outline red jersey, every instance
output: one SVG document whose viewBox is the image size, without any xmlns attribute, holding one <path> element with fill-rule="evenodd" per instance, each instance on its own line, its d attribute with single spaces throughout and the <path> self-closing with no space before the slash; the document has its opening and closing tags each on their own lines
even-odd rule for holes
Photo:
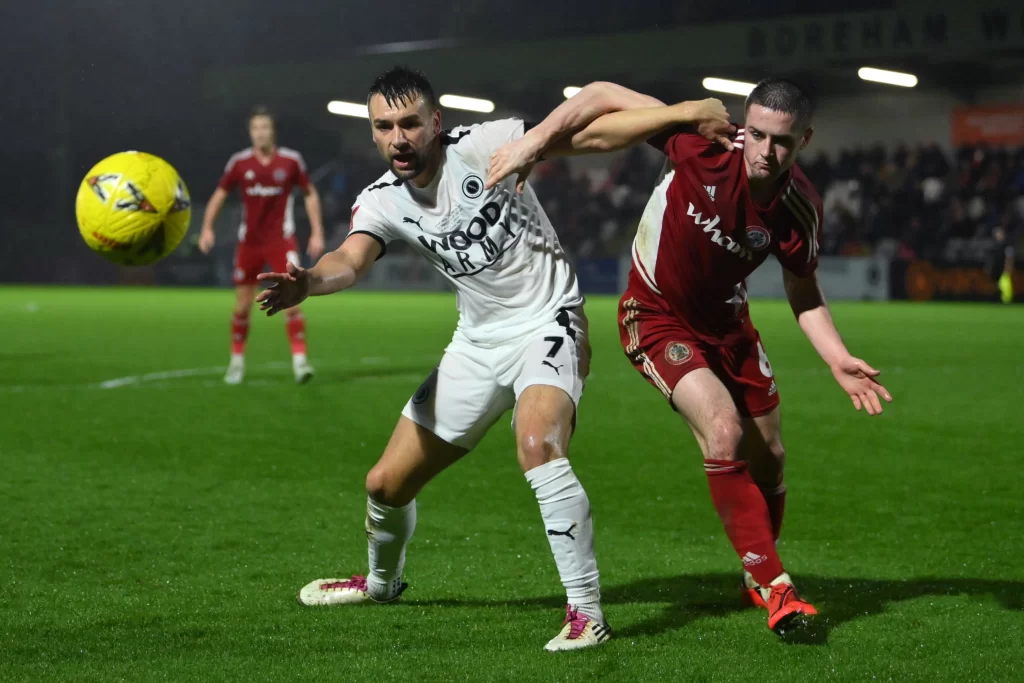
<svg viewBox="0 0 1024 683">
<path fill-rule="evenodd" d="M 230 157 L 218 186 L 227 191 L 239 185 L 243 198 L 243 216 L 239 231 L 239 242 L 257 244 L 270 243 L 291 237 L 295 230 L 292 191 L 294 187 L 307 188 L 310 182 L 304 160 L 298 152 L 287 148 L 276 148 L 268 164 L 261 163 L 256 157 L 252 149 L 244 150 Z"/>
<path fill-rule="evenodd" d="M 749 321 L 745 279 L 772 253 L 785 268 L 802 277 L 811 274 L 817 266 L 818 234 L 822 220 L 822 200 L 801 170 L 795 165 L 780 182 L 778 194 L 766 208 L 755 203 L 749 189 L 742 151 L 745 130 L 740 129 L 735 140 L 736 151 L 731 152 L 695 133 L 681 132 L 657 138 L 650 141 L 668 156 L 672 167 L 662 178 L 647 205 L 633 243 L 629 290 L 635 297 L 677 319 L 698 338 L 715 343 L 728 343 L 757 334 Z"/>
</svg>

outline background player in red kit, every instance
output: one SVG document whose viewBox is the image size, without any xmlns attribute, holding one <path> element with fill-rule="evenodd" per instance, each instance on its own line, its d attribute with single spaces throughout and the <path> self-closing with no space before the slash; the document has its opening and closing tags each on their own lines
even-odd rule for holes
<svg viewBox="0 0 1024 683">
<path fill-rule="evenodd" d="M 250 312 L 255 298 L 257 275 L 268 265 L 273 272 L 284 272 L 289 262 L 300 265 L 293 215 L 293 188 L 299 187 L 304 193 L 306 211 L 311 225 L 311 234 L 307 250 L 309 257 L 315 260 L 323 253 L 324 243 L 319 196 L 309 178 L 302 155 L 293 150 L 275 146 L 275 120 L 265 108 L 255 108 L 249 119 L 249 130 L 252 147 L 233 155 L 228 162 L 222 177 L 206 208 L 199 243 L 202 253 L 209 253 L 214 244 L 214 222 L 230 191 L 236 186 L 240 187 L 244 204 L 243 220 L 239 230 L 233 277 L 236 288 L 236 300 L 232 324 L 232 354 L 224 382 L 238 385 L 244 378 L 244 351 L 249 328 Z M 286 328 L 292 351 L 294 377 L 299 384 L 313 378 L 313 369 L 307 361 L 304 317 L 297 307 L 286 312 Z"/>
<path fill-rule="evenodd" d="M 629 360 L 687 421 L 703 452 L 713 502 L 744 568 L 744 594 L 752 603 L 769 609 L 768 627 L 779 630 L 800 614 L 816 614 L 814 607 L 799 598 L 775 548 L 782 523 L 785 495 L 778 389 L 762 342 L 749 317 L 744 279 L 772 253 L 784 267 L 785 291 L 799 324 L 857 410 L 881 414 L 879 396 L 891 402 L 891 396 L 877 381 L 878 371 L 848 353 L 832 321 L 815 273 L 822 212 L 820 197 L 795 162 L 812 137 L 811 102 L 797 84 L 771 79 L 760 82 L 747 98 L 745 128 L 734 130 L 720 101 L 715 116 L 694 116 L 695 103 L 611 113 L 598 119 L 569 141 L 577 152 L 615 150 L 647 140 L 667 155 L 670 162 L 647 206 L 634 242 L 632 270 L 619 310 L 621 340 Z M 498 175 L 527 172 L 542 152 L 521 141 L 495 154 L 492 164 Z M 697 130 L 678 128 L 678 124 L 703 119 Z M 717 130 L 732 138 L 706 139 Z"/>
</svg>

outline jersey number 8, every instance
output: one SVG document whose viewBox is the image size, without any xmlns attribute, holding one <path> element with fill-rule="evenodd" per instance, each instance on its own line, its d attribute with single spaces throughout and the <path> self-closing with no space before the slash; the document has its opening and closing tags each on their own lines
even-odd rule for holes
<svg viewBox="0 0 1024 683">
<path fill-rule="evenodd" d="M 762 343 L 758 340 L 757 345 L 759 356 L 759 366 L 760 370 L 764 376 L 769 378 L 773 376 L 773 374 L 770 363 L 763 348 Z"/>
</svg>

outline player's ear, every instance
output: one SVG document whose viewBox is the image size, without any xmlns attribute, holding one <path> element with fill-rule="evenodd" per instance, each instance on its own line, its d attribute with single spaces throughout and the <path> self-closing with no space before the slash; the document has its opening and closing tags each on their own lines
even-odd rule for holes
<svg viewBox="0 0 1024 683">
<path fill-rule="evenodd" d="M 442 117 L 440 109 L 435 109 L 432 118 L 433 131 L 435 135 L 439 135 L 442 130 Z"/>
<path fill-rule="evenodd" d="M 812 126 L 808 126 L 802 138 L 800 149 L 806 148 L 810 142 L 813 136 L 814 130 Z"/>
</svg>

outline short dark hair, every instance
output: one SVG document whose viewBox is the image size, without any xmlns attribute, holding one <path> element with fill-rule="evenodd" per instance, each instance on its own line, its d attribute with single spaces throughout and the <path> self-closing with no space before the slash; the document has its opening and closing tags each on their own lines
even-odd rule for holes
<svg viewBox="0 0 1024 683">
<path fill-rule="evenodd" d="M 376 94 L 382 95 L 389 106 L 414 102 L 418 95 L 423 97 L 425 101 L 432 109 L 436 109 L 438 105 L 435 93 L 429 81 L 421 72 L 403 66 L 396 66 L 379 75 L 370 86 L 367 97 L 367 103 Z"/>
<path fill-rule="evenodd" d="M 748 111 L 750 106 L 756 104 L 770 110 L 792 115 L 797 126 L 806 128 L 810 126 L 814 111 L 814 104 L 810 95 L 807 90 L 792 80 L 781 78 L 766 78 L 757 83 L 753 90 L 748 95 L 745 102 L 744 112 Z"/>
<path fill-rule="evenodd" d="M 259 117 L 265 117 L 269 118 L 272 124 L 276 128 L 276 119 L 270 109 L 263 105 L 256 105 L 251 109 L 247 121 L 250 125 L 253 119 Z"/>
</svg>

